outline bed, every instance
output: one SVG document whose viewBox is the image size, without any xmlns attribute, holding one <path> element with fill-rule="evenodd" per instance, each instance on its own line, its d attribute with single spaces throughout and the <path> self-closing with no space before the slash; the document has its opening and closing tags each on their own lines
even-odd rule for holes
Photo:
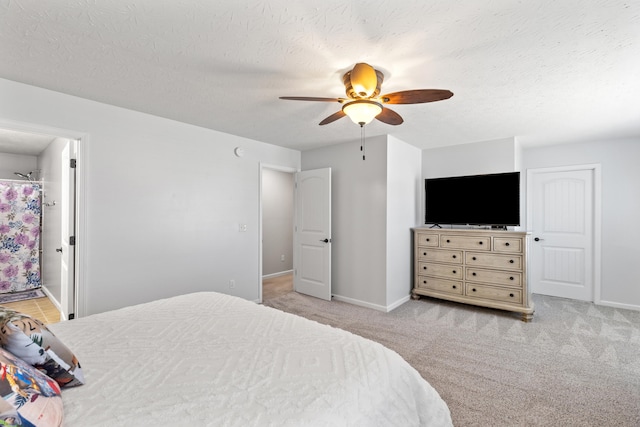
<svg viewBox="0 0 640 427">
<path fill-rule="evenodd" d="M 452 424 L 448 408 L 437 392 L 398 354 L 377 343 L 344 331 L 235 297 L 211 292 L 182 295 L 48 326 L 53 333 L 73 351 L 83 367 L 85 385 L 63 389 L 64 426 L 161 425 L 234 426 L 447 426 Z"/>
</svg>

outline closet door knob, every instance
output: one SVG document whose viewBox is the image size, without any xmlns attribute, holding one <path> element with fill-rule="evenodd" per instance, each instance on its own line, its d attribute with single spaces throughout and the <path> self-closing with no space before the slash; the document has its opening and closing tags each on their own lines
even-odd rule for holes
<svg viewBox="0 0 640 427">
<path fill-rule="evenodd" d="M 56 250 L 56 252 L 62 253 L 63 249 L 62 248 L 58 248 L 54 250 Z"/>
</svg>

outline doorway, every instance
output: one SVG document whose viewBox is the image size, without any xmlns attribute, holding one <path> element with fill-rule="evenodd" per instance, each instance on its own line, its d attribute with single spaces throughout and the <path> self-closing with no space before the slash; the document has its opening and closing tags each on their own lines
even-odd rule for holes
<svg viewBox="0 0 640 427">
<path fill-rule="evenodd" d="M 600 302 L 600 172 L 599 165 L 581 165 L 564 167 L 527 170 L 527 228 L 532 232 L 531 253 L 531 287 L 533 293 L 548 295 L 579 300 Z"/>
<path fill-rule="evenodd" d="M 289 292 L 293 289 L 293 244 L 294 214 L 295 210 L 294 201 L 295 169 L 268 165 L 261 165 L 260 172 L 260 222 L 261 226 L 260 237 L 260 282 L 259 301 Z"/>
<path fill-rule="evenodd" d="M 84 190 L 84 144 L 88 139 L 87 135 L 77 132 L 31 124 L 21 123 L 0 119 L 0 132 L 20 134 L 24 137 L 15 141 L 10 138 L 2 138 L 2 152 L 11 152 L 37 158 L 38 169 L 43 162 L 41 169 L 44 193 L 41 206 L 43 218 L 55 219 L 55 227 L 59 229 L 53 233 L 58 237 L 53 240 L 50 234 L 41 240 L 42 259 L 48 257 L 57 261 L 56 269 L 49 269 L 53 279 L 52 286 L 48 287 L 46 270 L 41 270 L 43 281 L 43 289 L 49 298 L 61 313 L 61 319 L 65 320 L 83 315 L 84 311 L 83 296 L 80 277 L 84 272 L 83 264 L 84 260 L 79 249 L 82 245 L 84 233 L 84 198 L 80 196 Z M 65 188 L 64 196 L 52 197 L 52 192 L 47 193 L 47 189 L 55 188 Z M 30 140 L 30 135 L 41 140 L 48 138 L 50 142 L 40 146 Z M 65 242 L 61 238 L 64 232 L 68 235 Z M 71 182 L 71 178 L 75 178 L 75 186 Z M 62 269 L 67 277 L 60 273 Z M 47 226 L 43 221 L 43 228 Z"/>
</svg>

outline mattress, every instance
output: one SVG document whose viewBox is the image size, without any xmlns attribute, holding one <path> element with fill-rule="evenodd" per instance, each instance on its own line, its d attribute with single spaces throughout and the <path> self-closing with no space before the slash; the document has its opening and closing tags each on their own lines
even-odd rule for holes
<svg viewBox="0 0 640 427">
<path fill-rule="evenodd" d="M 435 389 L 398 354 L 371 340 L 297 316 L 228 295 L 207 292 L 183 295 L 51 325 L 51 329 L 75 354 L 81 363 L 86 383 L 82 386 L 66 389 L 62 393 L 66 427 L 129 425 L 262 426 L 450 426 L 451 420 L 448 408 Z"/>
</svg>

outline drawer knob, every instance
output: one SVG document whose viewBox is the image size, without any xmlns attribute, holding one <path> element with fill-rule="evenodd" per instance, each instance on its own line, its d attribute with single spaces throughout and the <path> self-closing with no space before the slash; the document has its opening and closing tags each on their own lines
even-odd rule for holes
<svg viewBox="0 0 640 427">
<path fill-rule="evenodd" d="M 428 238 L 426 238 L 426 241 L 428 242 L 431 240 Z"/>
<path fill-rule="evenodd" d="M 510 244 L 511 243 L 507 242 L 506 241 L 505 246 L 510 246 Z"/>
<path fill-rule="evenodd" d="M 455 259 L 456 259 L 456 255 L 453 255 L 452 258 Z"/>
<path fill-rule="evenodd" d="M 423 284 L 427 284 L 427 281 L 425 280 L 424 279 Z"/>
<path fill-rule="evenodd" d="M 455 289 L 456 289 L 456 285 L 452 285 L 452 288 Z"/>
<path fill-rule="evenodd" d="M 472 291 L 475 292 L 476 292 L 476 288 L 472 288 Z"/>
<path fill-rule="evenodd" d="M 456 270 L 453 270 L 452 273 L 455 274 L 456 274 Z"/>
<path fill-rule="evenodd" d="M 427 267 L 425 266 L 423 266 L 423 270 L 427 270 Z"/>
<path fill-rule="evenodd" d="M 476 276 L 476 273 L 474 272 L 471 274 L 474 276 Z"/>
<path fill-rule="evenodd" d="M 513 281 L 514 279 L 515 278 L 511 276 L 509 279 Z"/>
<path fill-rule="evenodd" d="M 513 298 L 515 296 L 513 295 L 515 294 L 511 293 L 508 295 Z"/>
<path fill-rule="evenodd" d="M 479 241 L 479 245 L 483 245 L 483 242 L 481 241 Z"/>
<path fill-rule="evenodd" d="M 424 251 L 423 256 L 426 256 L 428 254 L 425 252 Z"/>
<path fill-rule="evenodd" d="M 474 256 L 473 258 L 472 256 L 472 260 L 474 260 L 474 261 L 478 259 Z"/>
<path fill-rule="evenodd" d="M 450 240 L 448 239 L 445 241 L 448 243 L 450 243 Z"/>
<path fill-rule="evenodd" d="M 509 263 L 513 264 L 514 262 L 514 260 L 509 260 Z"/>
</svg>

